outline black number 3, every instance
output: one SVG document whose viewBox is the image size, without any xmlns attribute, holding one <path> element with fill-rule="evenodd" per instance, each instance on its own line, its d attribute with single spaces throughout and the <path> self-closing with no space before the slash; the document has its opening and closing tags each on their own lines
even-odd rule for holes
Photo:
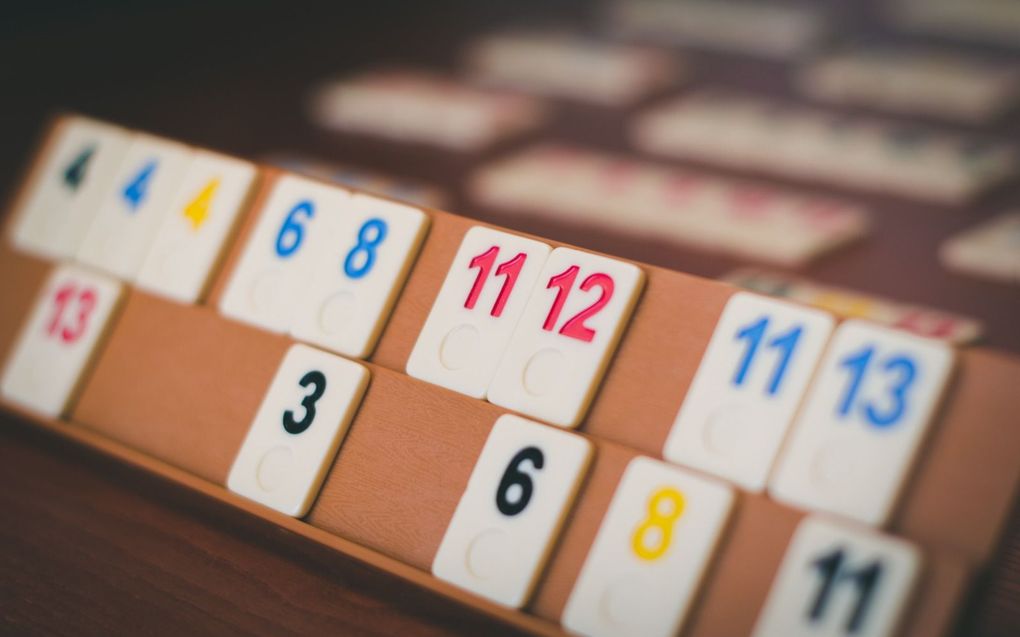
<svg viewBox="0 0 1020 637">
<path fill-rule="evenodd" d="M 314 385 L 312 392 L 306 395 L 301 403 L 304 413 L 300 421 L 295 420 L 293 410 L 284 411 L 282 422 L 284 429 L 290 434 L 300 434 L 309 428 L 313 421 L 316 413 L 315 404 L 322 396 L 326 388 L 326 378 L 322 372 L 314 370 L 306 373 L 299 381 L 299 385 L 306 388 L 310 385 Z"/>
<path fill-rule="evenodd" d="M 506 516 L 513 516 L 518 514 L 526 508 L 532 496 L 533 490 L 533 482 L 530 475 L 520 470 L 520 465 L 526 460 L 530 461 L 536 471 L 542 469 L 544 464 L 544 455 L 540 449 L 532 446 L 519 451 L 511 460 L 499 484 L 496 495 L 496 504 L 499 511 Z M 519 492 L 512 500 L 509 496 L 510 488 L 516 485 Z"/>
</svg>

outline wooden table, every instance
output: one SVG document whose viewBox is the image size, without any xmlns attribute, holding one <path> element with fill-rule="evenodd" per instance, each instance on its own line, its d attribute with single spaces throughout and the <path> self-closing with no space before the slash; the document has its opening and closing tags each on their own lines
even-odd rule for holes
<svg viewBox="0 0 1020 637">
<path fill-rule="evenodd" d="M 0 502 L 5 518 L 0 528 L 0 633 L 99 635 L 130 634 L 206 635 L 237 634 L 266 635 L 354 634 L 376 635 L 517 634 L 510 629 L 447 600 L 276 529 L 272 525 L 177 486 L 6 417 L 0 421 Z"/>
</svg>

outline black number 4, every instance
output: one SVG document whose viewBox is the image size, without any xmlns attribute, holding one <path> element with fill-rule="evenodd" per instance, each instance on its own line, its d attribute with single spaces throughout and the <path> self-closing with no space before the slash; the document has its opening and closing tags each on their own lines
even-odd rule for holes
<svg viewBox="0 0 1020 637">
<path fill-rule="evenodd" d="M 499 511 L 506 516 L 513 516 L 522 512 L 527 506 L 533 494 L 533 481 L 530 475 L 520 470 L 520 466 L 525 460 L 530 461 L 535 470 L 543 469 L 544 462 L 544 455 L 538 447 L 530 446 L 519 451 L 511 460 L 501 479 L 496 494 L 496 504 Z M 508 497 L 511 489 L 515 484 L 520 492 L 512 500 Z"/>
<path fill-rule="evenodd" d="M 293 410 L 286 410 L 283 415 L 282 423 L 285 430 L 292 434 L 300 434 L 310 427 L 316 415 L 315 403 L 322 397 L 326 388 L 326 376 L 320 371 L 314 370 L 306 373 L 299 382 L 300 386 L 306 388 L 314 384 L 314 389 L 304 397 L 300 405 L 305 410 L 301 420 L 295 420 Z"/>
<path fill-rule="evenodd" d="M 862 627 L 869 606 L 882 572 L 881 562 L 875 561 L 855 571 L 844 568 L 845 553 L 841 547 L 815 560 L 812 564 L 822 575 L 822 584 L 808 612 L 809 619 L 813 622 L 818 621 L 824 616 L 826 607 L 836 585 L 841 581 L 852 580 L 856 585 L 858 592 L 857 601 L 846 623 L 845 630 L 851 634 L 855 633 Z"/>
</svg>

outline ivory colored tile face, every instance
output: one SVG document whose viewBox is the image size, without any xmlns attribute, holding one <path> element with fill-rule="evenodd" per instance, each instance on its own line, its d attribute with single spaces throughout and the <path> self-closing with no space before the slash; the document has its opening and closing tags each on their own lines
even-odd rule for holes
<svg viewBox="0 0 1020 637">
<path fill-rule="evenodd" d="M 698 589 L 732 506 L 733 494 L 729 487 L 694 475 L 659 461 L 641 457 L 631 461 L 626 469 L 565 607 L 562 622 L 569 631 L 592 636 L 615 635 L 672 636 L 678 633 L 693 597 Z"/>
<path fill-rule="evenodd" d="M 644 275 L 640 268 L 631 264 L 567 248 L 556 248 L 550 255 L 489 387 L 487 397 L 493 403 L 562 427 L 575 427 L 583 417 L 626 325 L 644 283 Z"/>
<path fill-rule="evenodd" d="M 770 482 L 769 491 L 774 498 L 797 507 L 840 514 L 868 524 L 881 525 L 888 519 L 949 377 L 953 363 L 953 350 L 941 342 L 853 319 L 839 325 L 793 427 L 790 438 Z"/>
<path fill-rule="evenodd" d="M 894 634 L 902 611 L 914 585 L 920 568 L 921 556 L 914 546 L 904 541 L 866 530 L 842 525 L 822 518 L 810 517 L 802 521 L 792 539 L 755 628 L 753 637 L 887 637 Z"/>
<path fill-rule="evenodd" d="M 326 473 L 358 408 L 369 381 L 369 370 L 362 365 L 297 343 L 288 350 L 265 396 L 231 469 L 227 482 L 230 490 L 285 514 L 296 517 L 306 515 L 316 497 Z"/>
<path fill-rule="evenodd" d="M 5 367 L 0 382 L 0 394 L 7 400 L 42 416 L 59 417 L 64 414 L 116 307 L 121 293 L 121 285 L 116 280 L 73 265 L 62 265 L 54 270 L 42 290 Z"/>
<path fill-rule="evenodd" d="M 27 190 L 13 234 L 13 242 L 20 249 L 46 258 L 57 259 L 71 257 L 75 254 L 93 218 L 100 199 L 108 187 L 128 145 L 129 135 L 124 129 L 82 117 L 71 117 L 61 123 L 53 146 L 42 160 Z"/>
<path fill-rule="evenodd" d="M 539 277 L 550 250 L 546 244 L 512 234 L 477 226 L 466 233 L 406 365 L 406 372 L 411 376 L 477 398 L 483 397 Z"/>
<path fill-rule="evenodd" d="M 206 151 L 197 151 L 189 163 L 182 182 L 173 197 L 137 279 L 137 286 L 183 303 L 193 303 L 199 300 L 252 187 L 257 169 L 251 163 Z"/>
<path fill-rule="evenodd" d="M 286 332 L 290 327 L 298 301 L 307 285 L 311 268 L 317 259 L 317 251 L 329 240 L 326 219 L 333 215 L 341 214 L 350 197 L 345 190 L 292 175 L 285 175 L 276 182 L 259 215 L 257 223 L 234 270 L 227 288 L 220 300 L 219 309 L 225 316 L 275 332 Z"/>
<path fill-rule="evenodd" d="M 345 201 L 340 209 L 331 212 L 324 221 L 330 241 L 317 257 L 307 289 L 297 311 L 290 333 L 295 337 L 346 355 L 362 358 L 370 354 L 388 318 L 394 302 L 417 255 L 428 225 L 428 217 L 419 209 L 365 195 L 356 194 Z"/>
<path fill-rule="evenodd" d="M 511 415 L 504 415 L 496 422 L 483 449 L 433 562 L 432 573 L 438 577 L 505 606 L 520 608 L 526 603 L 543 568 L 592 455 L 592 444 L 582 437 Z"/>
<path fill-rule="evenodd" d="M 729 299 L 664 446 L 663 454 L 666 459 L 717 475 L 752 491 L 762 491 L 779 446 L 800 402 L 834 326 L 834 320 L 826 313 L 740 291 Z"/>
<path fill-rule="evenodd" d="M 144 134 L 134 134 L 131 139 L 125 155 L 101 201 L 90 226 L 78 250 L 77 260 L 125 280 L 133 280 L 139 271 L 164 217 L 169 213 L 171 201 L 180 184 L 193 152 L 182 144 Z"/>
</svg>

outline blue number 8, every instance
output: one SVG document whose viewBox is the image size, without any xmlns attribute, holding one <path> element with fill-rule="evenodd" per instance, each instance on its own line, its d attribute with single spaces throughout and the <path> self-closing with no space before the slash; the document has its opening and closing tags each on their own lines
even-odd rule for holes
<svg viewBox="0 0 1020 637">
<path fill-rule="evenodd" d="M 276 254 L 282 258 L 287 258 L 297 251 L 303 241 L 304 235 L 304 227 L 299 221 L 298 216 L 303 215 L 308 219 L 314 218 L 314 204 L 308 200 L 302 200 L 289 211 L 278 233 L 275 244 Z"/>
<path fill-rule="evenodd" d="M 344 272 L 350 279 L 359 279 L 365 276 L 373 267 L 376 257 L 376 249 L 386 238 L 388 227 L 384 219 L 374 218 L 365 222 L 360 228 L 357 234 L 357 241 L 353 248 L 348 252 L 344 261 Z M 359 258 L 360 253 L 365 256 Z"/>
<path fill-rule="evenodd" d="M 907 406 L 907 392 L 917 377 L 916 363 L 910 358 L 902 355 L 886 359 L 882 365 L 882 369 L 887 372 L 898 372 L 896 382 L 888 387 L 889 396 L 893 399 L 889 409 L 883 410 L 870 401 L 862 405 L 864 414 L 868 422 L 876 427 L 883 428 L 894 425 L 902 418 Z M 867 369 L 875 352 L 874 347 L 869 346 L 857 353 L 846 357 L 840 362 L 841 366 L 850 370 L 851 378 L 846 393 L 838 408 L 837 412 L 840 417 L 845 417 L 851 412 Z"/>
</svg>

